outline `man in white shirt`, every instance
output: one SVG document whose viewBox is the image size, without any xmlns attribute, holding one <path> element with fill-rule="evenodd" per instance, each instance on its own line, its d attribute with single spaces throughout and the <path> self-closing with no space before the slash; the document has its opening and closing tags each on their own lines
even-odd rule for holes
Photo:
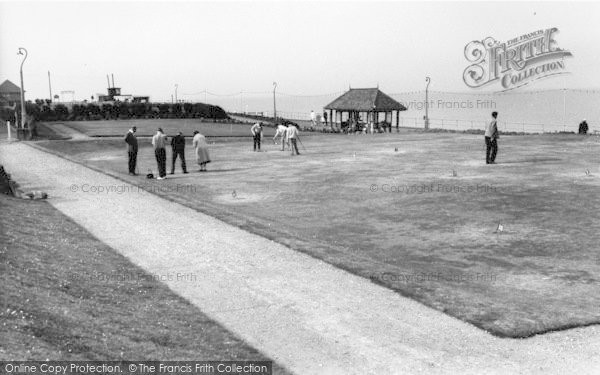
<svg viewBox="0 0 600 375">
<path fill-rule="evenodd" d="M 486 153 L 486 164 L 495 164 L 495 159 L 497 155 L 498 149 L 497 140 L 499 137 L 497 125 L 497 117 L 498 113 L 494 111 L 492 114 L 492 119 L 489 124 L 486 125 L 485 133 Z"/>
<path fill-rule="evenodd" d="M 310 117 L 312 126 L 315 127 L 317 125 L 316 122 L 316 115 L 314 111 L 312 110 L 311 109 Z"/>
<path fill-rule="evenodd" d="M 284 151 L 285 147 L 285 144 L 288 143 L 287 136 L 287 125 L 279 124 L 277 127 L 276 133 L 273 138 L 273 142 L 277 145 L 276 140 L 279 137 L 281 137 L 281 141 L 282 147 L 281 151 Z"/>
<path fill-rule="evenodd" d="M 294 155 L 294 150 L 297 155 L 299 155 L 297 144 L 297 139 L 299 135 L 299 131 L 297 127 L 293 125 L 289 125 L 287 131 L 287 137 L 290 142 L 290 144 L 291 154 Z"/>
<path fill-rule="evenodd" d="M 157 132 L 152 138 L 152 144 L 154 148 L 155 152 L 155 156 L 157 161 L 159 174 L 158 180 L 162 180 L 166 178 L 166 149 L 165 149 L 167 137 L 164 134 L 162 128 L 158 128 Z"/>
</svg>

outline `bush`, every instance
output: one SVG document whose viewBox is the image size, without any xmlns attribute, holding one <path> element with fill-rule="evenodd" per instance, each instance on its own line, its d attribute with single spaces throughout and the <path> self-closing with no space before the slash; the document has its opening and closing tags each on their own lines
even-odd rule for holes
<svg viewBox="0 0 600 375">
<path fill-rule="evenodd" d="M 148 116 L 148 109 L 145 103 L 133 103 L 130 105 L 130 109 L 132 113 L 132 116 L 136 118 L 147 118 Z"/>
<path fill-rule="evenodd" d="M 228 119 L 228 115 L 221 107 L 199 103 L 178 103 L 174 104 L 166 103 L 131 103 L 127 102 L 103 103 L 99 105 L 95 103 L 83 104 L 73 104 L 71 110 L 63 104 L 54 105 L 48 100 L 37 99 L 34 103 L 29 100 L 26 104 L 28 114 L 38 121 L 62 121 L 73 120 L 80 121 L 84 120 L 146 118 L 190 118 L 211 119 L 215 122 Z M 20 118 L 20 105 L 13 108 L 0 108 L 0 119 L 13 122 Z"/>
<path fill-rule="evenodd" d="M 103 103 L 100 110 L 101 112 L 101 114 L 105 120 L 111 119 L 113 110 L 112 107 L 113 107 L 112 104 L 108 103 Z"/>
<path fill-rule="evenodd" d="M 34 120 L 37 121 L 40 119 L 41 109 L 39 106 L 33 103 L 28 101 L 25 105 L 27 114 Z"/>
<path fill-rule="evenodd" d="M 171 111 L 171 107 L 170 104 L 163 103 L 158 105 L 159 113 L 159 117 L 162 118 L 168 118 Z"/>
<path fill-rule="evenodd" d="M 69 116 L 69 113 L 68 109 L 65 105 L 61 104 L 57 104 L 54 109 L 56 121 L 64 121 L 68 120 Z"/>
<path fill-rule="evenodd" d="M 84 105 L 74 104 L 72 107 L 70 117 L 68 118 L 78 121 L 83 120 L 87 118 L 86 113 L 87 113 L 86 108 Z"/>
<path fill-rule="evenodd" d="M 92 119 L 97 119 L 101 117 L 101 108 L 97 105 L 93 103 L 91 103 L 86 106 L 85 111 L 86 109 L 86 118 L 91 120 Z"/>
<path fill-rule="evenodd" d="M 14 109 L 8 108 L 0 108 L 0 120 L 1 118 L 3 122 L 10 121 L 13 126 L 16 122 L 16 112 Z"/>
</svg>

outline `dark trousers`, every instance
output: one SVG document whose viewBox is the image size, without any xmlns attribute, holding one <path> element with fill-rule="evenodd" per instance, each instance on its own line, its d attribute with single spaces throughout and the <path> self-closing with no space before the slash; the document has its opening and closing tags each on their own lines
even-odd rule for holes
<svg viewBox="0 0 600 375">
<path fill-rule="evenodd" d="M 290 148 L 291 148 L 292 155 L 294 155 L 294 150 L 296 154 L 299 154 L 297 145 L 297 141 L 296 138 L 291 138 L 290 140 L 291 144 Z"/>
<path fill-rule="evenodd" d="M 486 165 L 495 161 L 498 150 L 497 140 L 490 137 L 485 137 L 486 149 Z"/>
<path fill-rule="evenodd" d="M 166 151 L 164 148 L 160 148 L 155 150 L 155 156 L 157 161 L 158 167 L 159 177 L 165 177 L 166 175 Z"/>
<path fill-rule="evenodd" d="M 260 152 L 261 140 L 261 136 L 260 134 L 256 134 L 255 136 L 254 134 L 254 151 L 256 151 L 258 149 Z"/>
<path fill-rule="evenodd" d="M 181 161 L 181 165 L 183 172 L 187 172 L 186 167 L 185 154 L 184 150 L 173 150 L 172 159 L 172 164 L 171 173 L 173 174 L 175 170 L 175 165 L 177 157 L 179 156 Z"/>
<path fill-rule="evenodd" d="M 135 172 L 137 161 L 137 151 L 128 151 L 128 165 L 129 173 L 137 173 Z"/>
</svg>

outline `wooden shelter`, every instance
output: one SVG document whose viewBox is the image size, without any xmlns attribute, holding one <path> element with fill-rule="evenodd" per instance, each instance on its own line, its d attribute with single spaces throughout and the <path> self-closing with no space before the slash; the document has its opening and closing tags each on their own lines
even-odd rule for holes
<svg viewBox="0 0 600 375">
<path fill-rule="evenodd" d="M 399 123 L 399 111 L 406 111 L 406 107 L 381 91 L 377 88 L 359 88 L 351 89 L 324 107 L 325 110 L 329 110 L 329 118 L 333 128 L 334 124 L 339 126 L 339 130 L 345 122 L 349 124 L 353 123 L 356 124 L 361 120 L 367 123 L 372 122 L 375 124 L 380 124 L 380 113 L 384 115 L 382 121 L 392 126 L 394 110 L 396 115 L 396 127 Z M 364 119 L 361 114 L 365 114 Z"/>
</svg>

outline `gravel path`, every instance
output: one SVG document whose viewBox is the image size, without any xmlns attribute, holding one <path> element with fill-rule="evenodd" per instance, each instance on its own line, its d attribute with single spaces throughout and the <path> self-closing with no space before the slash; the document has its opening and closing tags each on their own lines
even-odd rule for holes
<svg viewBox="0 0 600 375">
<path fill-rule="evenodd" d="M 98 238 L 165 282 L 170 288 L 190 301 L 211 317 L 261 351 L 296 373 L 303 374 L 500 373 L 565 373 L 598 374 L 600 370 L 600 326 L 595 326 L 547 334 L 525 339 L 501 339 L 370 282 L 273 242 L 133 187 L 117 179 L 20 143 L 0 143 L 0 162 L 24 188 L 45 189 L 51 197 L 48 201 Z M 115 192 L 92 193 L 93 187 L 121 189 L 121 193 Z"/>
<path fill-rule="evenodd" d="M 53 130 L 64 136 L 69 138 L 73 141 L 80 141 L 93 139 L 85 134 L 64 124 L 60 123 L 54 123 L 49 125 Z"/>
</svg>

